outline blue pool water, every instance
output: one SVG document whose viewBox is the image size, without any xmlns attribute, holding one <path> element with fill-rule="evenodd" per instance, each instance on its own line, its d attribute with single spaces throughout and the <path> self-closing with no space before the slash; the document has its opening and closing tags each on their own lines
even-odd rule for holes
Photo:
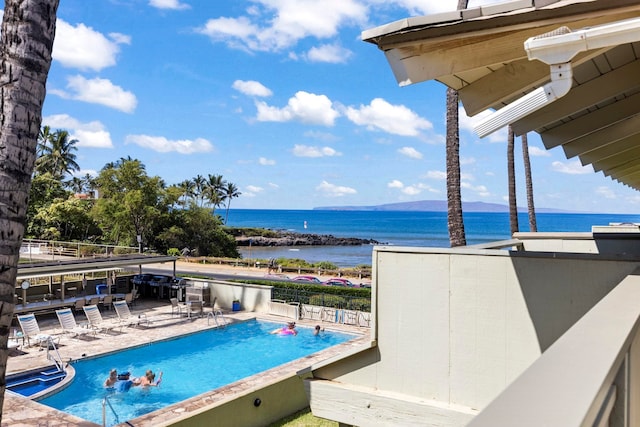
<svg viewBox="0 0 640 427">
<path fill-rule="evenodd" d="M 19 374 L 8 376 L 6 380 L 6 384 L 7 389 L 26 397 L 30 397 L 55 385 L 62 381 L 66 375 L 64 371 L 59 371 L 57 367 L 54 366 L 49 368 L 22 374 Z"/>
<path fill-rule="evenodd" d="M 71 385 L 59 392 L 39 402 L 96 423 L 102 424 L 102 401 L 107 395 L 117 415 L 117 419 L 107 408 L 107 424 L 112 425 L 123 422 L 239 380 L 352 339 L 354 335 L 330 332 L 315 337 L 311 328 L 299 327 L 298 336 L 286 336 L 272 335 L 268 333 L 282 324 L 252 320 L 223 328 L 205 331 L 96 358 L 82 360 L 75 363 L 76 375 Z M 111 368 L 130 372 L 134 376 L 141 376 L 148 369 L 164 372 L 161 386 L 144 389 L 135 387 L 124 393 L 108 391 L 102 386 Z"/>
</svg>

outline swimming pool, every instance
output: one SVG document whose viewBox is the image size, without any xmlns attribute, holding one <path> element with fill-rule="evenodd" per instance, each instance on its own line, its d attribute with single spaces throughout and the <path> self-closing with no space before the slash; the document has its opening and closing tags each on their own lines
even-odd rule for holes
<svg viewBox="0 0 640 427">
<path fill-rule="evenodd" d="M 354 335 L 332 332 L 314 336 L 311 328 L 300 327 L 298 336 L 282 336 L 268 334 L 282 324 L 253 320 L 220 328 L 191 334 L 180 338 L 163 341 L 95 358 L 77 361 L 73 365 L 76 371 L 74 381 L 66 389 L 39 401 L 44 404 L 93 422 L 102 424 L 102 402 L 106 396 L 114 410 L 107 408 L 107 426 L 120 423 L 228 384 L 352 339 Z M 159 388 L 152 387 L 147 389 L 133 388 L 125 393 L 109 391 L 102 386 L 111 368 L 130 372 L 135 376 L 142 375 L 148 369 L 163 373 L 163 381 Z"/>
</svg>

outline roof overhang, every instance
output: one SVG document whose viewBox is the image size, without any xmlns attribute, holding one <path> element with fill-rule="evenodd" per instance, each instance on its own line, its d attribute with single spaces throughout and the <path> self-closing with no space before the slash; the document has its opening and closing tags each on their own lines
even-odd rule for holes
<svg viewBox="0 0 640 427">
<path fill-rule="evenodd" d="M 127 255 L 125 256 L 118 256 L 101 258 L 81 259 L 68 260 L 55 262 L 47 262 L 28 264 L 22 264 L 18 266 L 17 279 L 18 281 L 30 278 L 67 275 L 76 274 L 83 274 L 102 271 L 120 270 L 129 267 L 136 267 L 146 264 L 153 264 L 170 262 L 174 263 L 178 258 L 171 256 L 149 256 Z"/>
<path fill-rule="evenodd" d="M 409 18 L 362 32 L 362 38 L 383 50 L 399 84 L 406 85 L 434 79 L 457 91 L 468 115 L 473 116 L 489 108 L 499 109 L 550 83 L 550 68 L 548 64 L 528 58 L 525 43 L 528 39 L 554 31 L 564 26 L 574 31 L 640 17 L 640 2 L 628 0 L 517 0 L 464 10 L 422 17 Z M 547 150 L 561 145 L 568 159 L 577 156 L 583 165 L 591 164 L 595 170 L 635 189 L 640 188 L 640 42 L 622 42 L 606 47 L 591 49 L 579 53 L 570 60 L 572 71 L 571 87 L 567 94 L 532 113 L 528 114 L 511 124 L 517 136 L 534 130 L 539 133 Z"/>
</svg>

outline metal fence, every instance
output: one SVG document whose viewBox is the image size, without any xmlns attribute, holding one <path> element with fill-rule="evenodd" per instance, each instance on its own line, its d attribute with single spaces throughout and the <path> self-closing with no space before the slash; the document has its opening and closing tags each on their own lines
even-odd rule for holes
<svg viewBox="0 0 640 427">
<path fill-rule="evenodd" d="M 369 312 L 371 311 L 371 300 L 370 296 L 366 297 L 345 295 L 339 295 L 293 288 L 282 288 L 274 287 L 272 291 L 272 299 L 282 300 L 288 302 L 296 302 L 303 304 L 332 308 Z"/>
</svg>

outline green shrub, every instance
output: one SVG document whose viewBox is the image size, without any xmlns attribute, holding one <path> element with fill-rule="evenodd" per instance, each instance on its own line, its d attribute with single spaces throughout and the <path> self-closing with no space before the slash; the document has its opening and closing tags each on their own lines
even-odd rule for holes
<svg viewBox="0 0 640 427">
<path fill-rule="evenodd" d="M 167 251 L 167 255 L 170 256 L 181 256 L 181 251 L 177 248 L 169 248 Z"/>
</svg>

